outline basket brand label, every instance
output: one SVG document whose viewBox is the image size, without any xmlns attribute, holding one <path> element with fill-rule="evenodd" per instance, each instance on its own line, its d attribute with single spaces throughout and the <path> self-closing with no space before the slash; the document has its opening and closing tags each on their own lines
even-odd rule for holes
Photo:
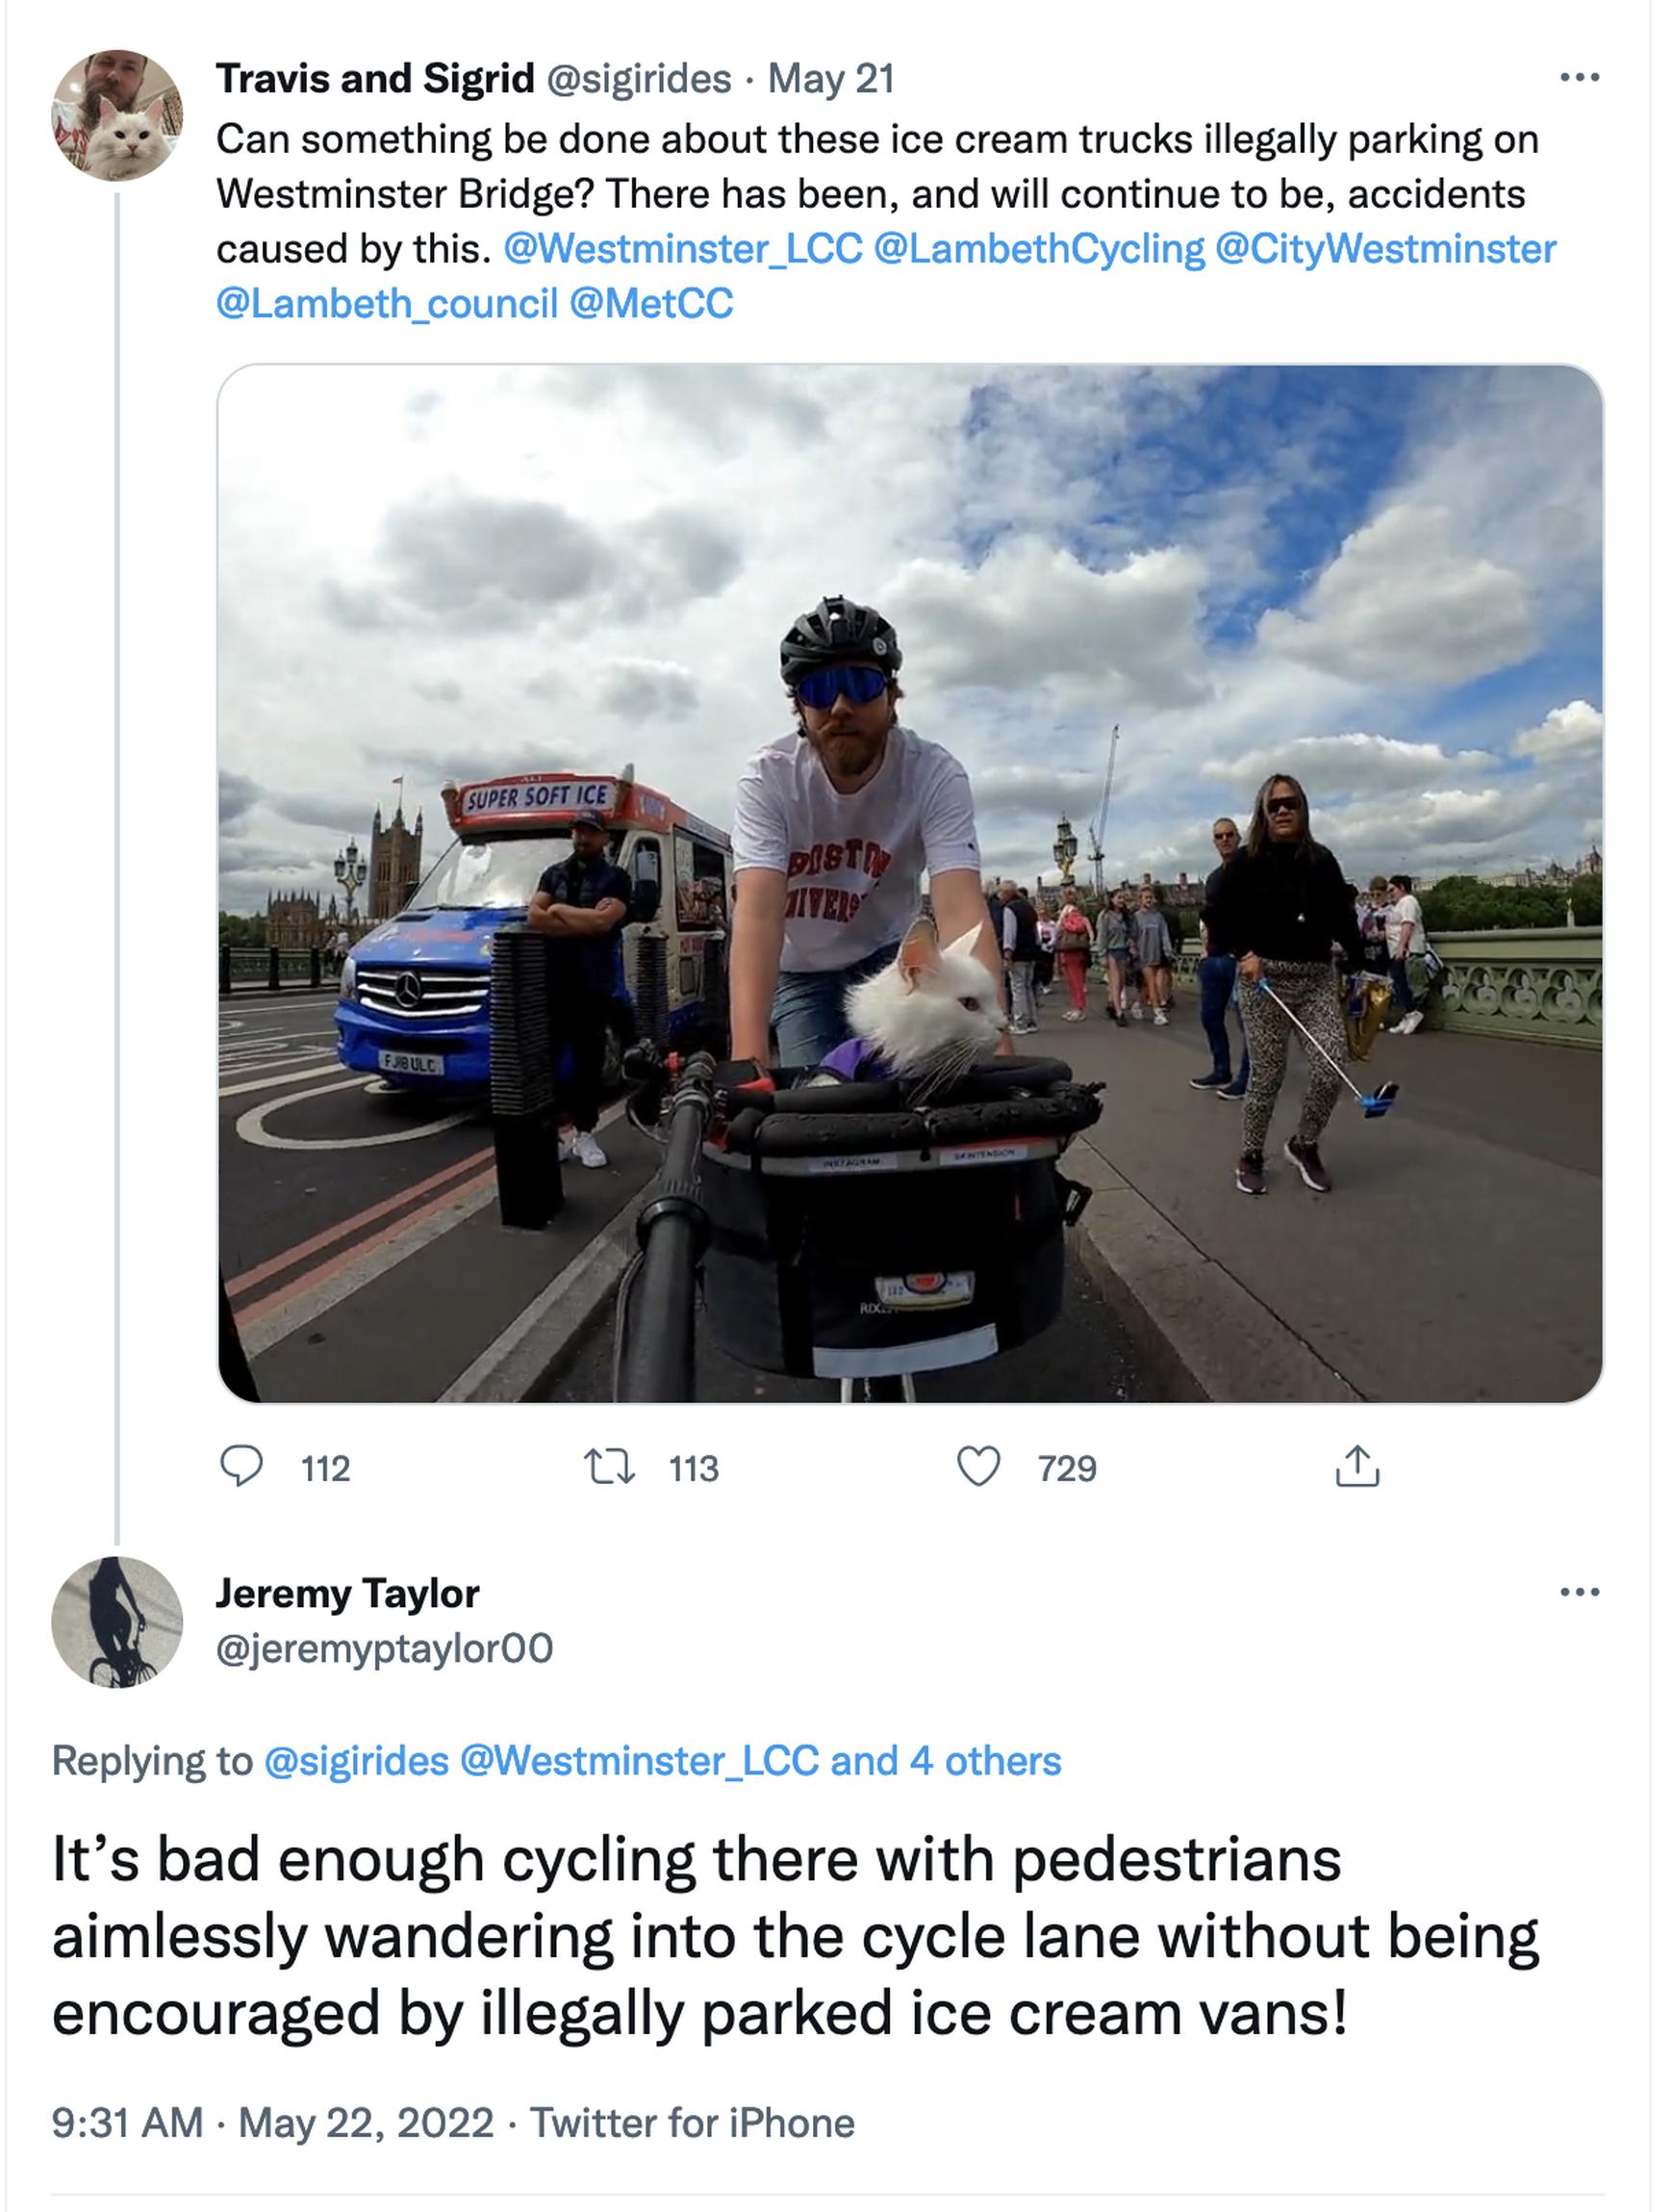
<svg viewBox="0 0 1672 2212">
<path fill-rule="evenodd" d="M 878 1303 L 874 1307 L 868 1302 L 863 1311 L 888 1312 L 936 1310 L 973 1304 L 975 1294 L 975 1275 L 973 1269 L 941 1273 L 921 1273 L 874 1278 Z"/>
</svg>

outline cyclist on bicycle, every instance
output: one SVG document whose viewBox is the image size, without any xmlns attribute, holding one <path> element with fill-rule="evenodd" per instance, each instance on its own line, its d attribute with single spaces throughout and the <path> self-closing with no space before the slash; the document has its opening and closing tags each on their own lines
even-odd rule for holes
<svg viewBox="0 0 1672 2212">
<path fill-rule="evenodd" d="M 89 1624 L 104 1655 L 121 1674 L 137 1655 L 129 1649 L 130 1626 L 142 1633 L 146 1626 L 146 1620 L 117 1558 L 103 1558 L 89 1584 Z M 120 1601 L 120 1595 L 125 1595 L 133 1610 L 133 1623 Z"/>
<path fill-rule="evenodd" d="M 977 929 L 975 948 L 1002 998 L 1002 968 L 983 892 L 969 779 L 955 757 L 899 723 L 900 648 L 895 632 L 878 612 L 836 594 L 798 619 L 780 645 L 780 666 L 798 726 L 755 754 L 738 786 L 733 837 L 736 895 L 730 964 L 731 1045 L 734 1058 L 768 1065 L 770 1029 L 776 1027 L 780 1063 L 803 1068 L 821 1061 L 845 1040 L 847 989 L 892 962 L 920 907 L 920 877 L 927 870 L 932 913 L 943 944 Z"/>
</svg>

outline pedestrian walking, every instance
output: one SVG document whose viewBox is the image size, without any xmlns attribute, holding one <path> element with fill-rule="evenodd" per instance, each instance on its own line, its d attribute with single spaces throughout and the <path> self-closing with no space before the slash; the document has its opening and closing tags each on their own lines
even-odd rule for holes
<svg viewBox="0 0 1672 2212">
<path fill-rule="evenodd" d="M 1396 1002 L 1403 1018 L 1392 1026 L 1392 1034 L 1411 1035 L 1423 1022 L 1423 1011 L 1417 1006 L 1409 982 L 1409 964 L 1426 954 L 1428 942 L 1421 910 L 1409 875 L 1394 874 L 1388 881 L 1393 899 L 1384 918 L 1388 971 Z"/>
<path fill-rule="evenodd" d="M 1386 940 L 1386 914 L 1390 899 L 1388 879 L 1379 873 L 1371 878 L 1361 917 L 1361 928 L 1364 944 L 1364 963 L 1367 973 L 1388 976 L 1389 967 Z"/>
<path fill-rule="evenodd" d="M 1172 942 L 1156 890 L 1148 883 L 1140 890 L 1138 910 L 1132 921 L 1134 959 L 1143 980 L 1144 1002 L 1150 1007 L 1153 1025 L 1167 1026 L 1166 996 L 1166 964 L 1172 953 Z"/>
<path fill-rule="evenodd" d="M 1049 995 L 1054 973 L 1058 924 L 1047 912 L 1037 916 L 1038 953 L 1034 965 L 1036 997 Z"/>
<path fill-rule="evenodd" d="M 1107 1016 L 1120 1026 L 1126 1027 L 1132 974 L 1130 922 L 1125 899 L 1119 893 L 1110 893 L 1097 922 L 1096 944 L 1099 956 L 1103 961 Z"/>
<path fill-rule="evenodd" d="M 1230 1063 L 1231 1049 L 1227 1017 L 1235 997 L 1238 981 L 1234 955 L 1215 943 L 1207 918 L 1219 892 L 1225 867 L 1241 847 L 1241 833 L 1230 817 L 1219 817 L 1211 832 L 1219 864 L 1205 880 L 1203 922 L 1203 952 L 1199 969 L 1201 1020 L 1210 1047 L 1211 1069 L 1190 1079 L 1192 1089 L 1214 1092 L 1228 1099 L 1240 1100 L 1248 1090 L 1250 1060 L 1246 1033 L 1242 1034 L 1240 1068 L 1233 1079 Z M 1244 1029 L 1238 1008 L 1237 1018 L 1239 1033 Z"/>
<path fill-rule="evenodd" d="M 1073 900 L 1066 900 L 1059 911 L 1056 938 L 1056 956 L 1072 1002 L 1063 1018 L 1074 1021 L 1084 1020 L 1086 1008 L 1086 981 L 1092 945 L 1091 930 L 1084 916 Z"/>
<path fill-rule="evenodd" d="M 1324 1049 L 1308 1044 L 1309 1077 L 1297 1131 L 1284 1144 L 1284 1154 L 1312 1192 L 1329 1192 L 1331 1183 L 1319 1156 L 1318 1142 L 1340 1093 L 1338 1077 L 1324 1054 L 1345 1061 L 1348 1049 L 1333 952 L 1339 944 L 1354 969 L 1363 965 L 1357 917 L 1335 856 L 1311 837 L 1306 796 L 1296 779 L 1278 773 L 1260 787 L 1246 844 L 1219 868 L 1216 892 L 1206 917 L 1210 943 L 1236 956 L 1243 991 L 1242 1012 L 1251 1056 L 1250 1084 L 1243 1104 L 1242 1152 L 1236 1167 L 1236 1187 L 1248 1195 L 1264 1194 L 1264 1143 L 1286 1068 L 1292 1025 L 1281 1008 L 1287 1007 Z"/>
<path fill-rule="evenodd" d="M 1037 916 L 1032 904 L 1014 882 L 1007 879 L 1000 888 L 1003 919 L 1001 943 L 1008 991 L 1011 1030 L 1016 1034 L 1034 1034 L 1039 1027 L 1034 990 L 1034 963 L 1037 951 Z"/>
</svg>

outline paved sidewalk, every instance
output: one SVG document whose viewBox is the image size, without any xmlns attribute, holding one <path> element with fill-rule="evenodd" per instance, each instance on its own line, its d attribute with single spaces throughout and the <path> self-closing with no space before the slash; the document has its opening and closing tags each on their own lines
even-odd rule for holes
<svg viewBox="0 0 1672 2212">
<path fill-rule="evenodd" d="M 1369 1121 L 1343 1097 L 1320 1146 L 1336 1183 L 1328 1197 L 1307 1193 L 1280 1153 L 1297 1117 L 1305 1063 L 1296 1050 L 1268 1142 L 1268 1194 L 1253 1200 L 1234 1190 L 1240 1109 L 1187 1086 L 1209 1063 L 1195 998 L 1182 993 L 1169 1027 L 1114 1027 L 1096 1001 L 1084 1023 L 1068 1024 L 1053 992 L 1028 1048 L 1057 1055 L 1109 1086 L 1102 1120 L 1064 1164 L 1099 1190 L 1084 1225 L 1129 1329 L 1151 1315 L 1154 1337 L 1207 1396 L 1235 1399 L 1333 1396 L 1402 1400 L 1565 1401 L 1583 1395 L 1599 1376 L 1602 1353 L 1602 1055 L 1443 1032 L 1378 1040 L 1365 1086 L 1397 1078 L 1402 1094 L 1387 1117 Z"/>
</svg>

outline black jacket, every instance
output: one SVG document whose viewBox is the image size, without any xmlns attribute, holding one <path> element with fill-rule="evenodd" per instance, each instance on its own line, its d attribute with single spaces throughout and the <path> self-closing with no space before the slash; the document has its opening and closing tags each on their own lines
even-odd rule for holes
<svg viewBox="0 0 1672 2212">
<path fill-rule="evenodd" d="M 1018 962 L 1030 962 L 1037 958 L 1039 949 L 1036 913 L 1030 902 L 1019 892 L 1013 898 L 1002 902 L 1002 906 L 1016 917 L 1016 936 L 1013 956 Z M 1002 930 L 1001 924 L 1001 946 L 1002 943 Z"/>
<path fill-rule="evenodd" d="M 1340 945 L 1353 968 L 1362 967 L 1363 949 L 1355 910 L 1337 862 L 1327 847 L 1313 843 L 1308 852 L 1269 843 L 1257 856 L 1245 847 L 1230 857 L 1210 879 L 1204 917 L 1211 949 L 1238 957 L 1253 951 L 1264 960 L 1328 963 L 1333 946 Z"/>
</svg>

